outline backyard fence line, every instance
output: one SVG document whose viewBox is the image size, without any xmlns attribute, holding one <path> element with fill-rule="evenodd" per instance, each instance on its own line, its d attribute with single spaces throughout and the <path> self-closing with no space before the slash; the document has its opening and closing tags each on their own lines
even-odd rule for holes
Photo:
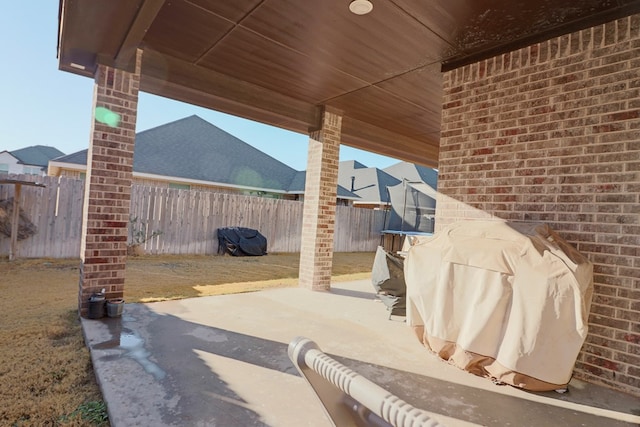
<svg viewBox="0 0 640 427">
<path fill-rule="evenodd" d="M 17 242 L 17 256 L 23 258 L 60 258 L 79 257 L 81 233 L 83 191 L 84 185 L 81 180 L 55 177 L 43 177 L 31 175 L 9 175 L 9 179 L 42 183 L 46 187 L 22 186 L 20 208 L 37 228 L 36 233 L 32 236 Z M 12 199 L 15 194 L 15 186 L 11 184 L 0 184 L 0 200 Z M 9 253 L 10 243 L 10 238 L 0 233 L 0 255 L 5 256 Z"/>
<path fill-rule="evenodd" d="M 162 188 L 133 184 L 131 192 L 131 215 L 149 236 L 154 230 L 161 233 L 143 244 L 145 252 L 151 254 L 191 254 L 210 255 L 218 253 L 217 228 L 238 226 L 256 229 L 267 238 L 269 252 L 286 252 L 293 253 L 300 252 L 303 202 L 203 191 Z M 46 187 L 23 186 L 20 203 L 21 208 L 37 228 L 37 234 L 18 242 L 17 256 L 23 258 L 72 258 L 80 256 L 80 248 L 84 181 L 73 178 L 25 175 L 12 175 L 8 178 L 43 183 Z M 337 206 L 333 249 L 337 252 L 361 252 L 374 251 L 379 243 L 384 221 L 384 212 L 353 207 Z M 0 200 L 12 198 L 15 190 L 12 184 L 0 184 Z M 8 256 L 10 239 L 0 232 L 0 256 Z"/>
</svg>

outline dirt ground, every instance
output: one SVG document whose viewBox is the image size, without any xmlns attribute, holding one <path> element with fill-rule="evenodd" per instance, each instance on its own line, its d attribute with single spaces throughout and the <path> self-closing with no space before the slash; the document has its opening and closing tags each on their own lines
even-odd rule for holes
<svg viewBox="0 0 640 427">
<path fill-rule="evenodd" d="M 5 258 L 0 260 L 0 398 L 0 425 L 15 426 L 92 426 L 109 424 L 100 421 L 101 410 L 95 406 L 102 404 L 102 398 L 93 373 L 89 353 L 84 344 L 77 314 L 77 297 L 79 274 L 79 260 L 60 259 L 27 259 L 10 262 Z M 125 296 L 126 302 L 144 302 L 259 290 L 267 288 L 297 285 L 299 254 L 271 254 L 261 257 L 199 256 L 154 256 L 130 257 L 127 262 Z M 333 265 L 333 281 L 369 278 L 375 253 L 335 253 Z"/>
</svg>

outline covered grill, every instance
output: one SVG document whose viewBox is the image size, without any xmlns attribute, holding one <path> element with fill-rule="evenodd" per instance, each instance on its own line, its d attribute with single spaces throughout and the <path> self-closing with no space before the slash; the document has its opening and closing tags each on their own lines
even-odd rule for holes
<svg viewBox="0 0 640 427">
<path fill-rule="evenodd" d="M 573 367 L 587 334 L 587 322 L 593 289 L 592 264 L 546 225 L 526 223 L 519 224 L 496 221 L 468 221 L 454 224 L 429 237 L 418 237 L 416 244 L 409 249 L 405 265 L 405 278 L 407 286 L 407 321 L 415 330 L 423 344 L 442 358 L 467 371 L 529 390 L 551 390 L 564 388 L 571 378 Z"/>
</svg>

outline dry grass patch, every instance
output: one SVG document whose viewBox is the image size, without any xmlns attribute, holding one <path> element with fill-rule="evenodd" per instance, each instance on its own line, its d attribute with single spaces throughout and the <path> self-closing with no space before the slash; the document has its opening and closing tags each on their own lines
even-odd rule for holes
<svg viewBox="0 0 640 427">
<path fill-rule="evenodd" d="M 258 257 L 206 256 L 148 256 L 129 258 L 127 264 L 125 298 L 127 302 L 146 302 L 230 293 L 247 292 L 276 287 L 297 286 L 299 254 L 281 253 Z M 358 273 L 364 278 L 370 273 L 374 257 L 374 253 L 335 253 L 332 272 L 335 281 L 342 276 Z M 348 277 L 350 281 L 356 277 Z"/>
<path fill-rule="evenodd" d="M 93 425 L 82 419 L 79 408 L 92 402 L 99 402 L 102 398 L 94 377 L 88 351 L 85 347 L 76 313 L 78 273 L 78 261 L 40 260 L 27 260 L 10 263 L 0 260 L 0 292 L 2 296 L 0 302 L 0 360 L 0 425 L 15 426 L 48 426 L 63 425 L 74 426 Z"/>
<path fill-rule="evenodd" d="M 12 262 L 0 258 L 0 403 L 0 426 L 100 426 L 99 418 L 104 411 L 101 394 L 95 380 L 88 350 L 84 344 L 77 314 L 77 294 L 79 275 L 79 260 L 20 260 Z M 147 256 L 128 259 L 127 265 L 125 299 L 129 302 L 139 302 L 254 291 L 263 289 L 297 285 L 299 254 L 271 254 L 263 257 L 173 256 Z M 370 277 L 374 253 L 336 253 L 334 257 L 333 280 L 354 280 Z"/>
</svg>

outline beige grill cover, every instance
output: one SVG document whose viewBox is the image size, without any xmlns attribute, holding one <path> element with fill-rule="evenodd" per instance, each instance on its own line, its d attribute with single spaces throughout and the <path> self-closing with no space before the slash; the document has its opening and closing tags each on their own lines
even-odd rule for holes
<svg viewBox="0 0 640 427">
<path fill-rule="evenodd" d="M 488 376 L 505 383 L 531 390 L 550 390 L 562 388 L 569 382 L 576 359 L 587 333 L 587 321 L 593 288 L 592 264 L 545 224 L 511 223 L 496 221 L 464 221 L 452 225 L 430 237 L 419 237 L 409 249 L 405 263 L 405 278 L 407 286 L 407 321 L 427 347 L 449 362 L 475 374 Z"/>
</svg>

